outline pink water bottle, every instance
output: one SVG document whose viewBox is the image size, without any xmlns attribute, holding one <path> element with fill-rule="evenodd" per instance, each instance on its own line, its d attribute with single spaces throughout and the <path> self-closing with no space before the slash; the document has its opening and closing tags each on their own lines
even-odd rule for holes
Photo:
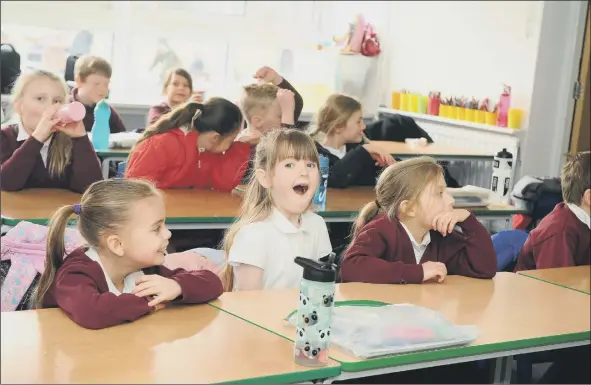
<svg viewBox="0 0 591 385">
<path fill-rule="evenodd" d="M 498 102 L 498 107 L 497 126 L 502 127 L 507 127 L 508 123 L 508 112 L 510 108 L 511 100 L 510 96 L 511 94 L 511 87 L 504 84 L 503 92 L 500 97 L 499 104 Z"/>
<path fill-rule="evenodd" d="M 86 110 L 83 104 L 79 102 L 75 101 L 73 103 L 66 104 L 59 109 L 55 116 L 60 119 L 60 123 L 64 124 L 68 124 L 74 122 L 78 122 L 82 120 L 85 116 Z"/>
</svg>

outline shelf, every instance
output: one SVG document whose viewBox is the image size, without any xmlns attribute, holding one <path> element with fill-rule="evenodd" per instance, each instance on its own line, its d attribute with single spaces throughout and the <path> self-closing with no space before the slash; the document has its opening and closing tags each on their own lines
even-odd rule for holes
<svg viewBox="0 0 591 385">
<path fill-rule="evenodd" d="M 378 113 L 393 114 L 399 114 L 405 116 L 411 117 L 416 120 L 436 123 L 444 125 L 451 126 L 495 133 L 511 136 L 519 136 L 526 129 L 512 129 L 465 121 L 424 114 L 422 114 L 405 111 L 396 110 L 383 107 L 378 108 Z"/>
</svg>

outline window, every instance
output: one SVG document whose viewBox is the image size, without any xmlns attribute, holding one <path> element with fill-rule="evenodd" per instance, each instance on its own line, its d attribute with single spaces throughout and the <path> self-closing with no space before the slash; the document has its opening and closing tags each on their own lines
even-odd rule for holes
<svg viewBox="0 0 591 385">
<path fill-rule="evenodd" d="M 111 62 L 113 69 L 110 99 L 116 103 L 143 105 L 157 103 L 161 98 L 163 74 L 171 67 L 182 66 L 194 75 L 194 88 L 206 91 L 208 96 L 223 96 L 231 100 L 237 100 L 241 86 L 253 80 L 252 75 L 261 65 L 269 65 L 286 77 L 300 92 L 305 100 L 304 111 L 314 112 L 334 88 L 337 50 L 316 50 L 319 40 L 346 33 L 348 23 L 357 10 L 366 14 L 375 23 L 369 13 L 387 17 L 381 2 L 275 1 L 98 1 L 75 3 L 62 1 L 42 2 L 12 1 L 2 3 L 2 40 L 12 41 L 20 55 L 24 66 L 41 67 L 63 73 L 67 56 L 74 51 L 96 54 Z M 64 28 L 64 15 L 67 15 L 68 23 Z"/>
</svg>

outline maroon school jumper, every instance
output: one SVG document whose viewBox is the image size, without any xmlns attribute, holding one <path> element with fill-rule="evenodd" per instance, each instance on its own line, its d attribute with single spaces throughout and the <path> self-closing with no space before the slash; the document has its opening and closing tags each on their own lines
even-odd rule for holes
<svg viewBox="0 0 591 385">
<path fill-rule="evenodd" d="M 88 186 L 96 181 L 103 179 L 100 164 L 95 151 L 87 135 L 72 139 L 72 155 L 70 164 L 66 166 L 64 174 L 61 178 L 52 178 L 43 162 L 40 151 L 44 145 L 32 136 L 23 141 L 17 141 L 18 135 L 18 124 L 2 127 L 0 134 L 0 159 L 1 167 L 0 186 L 3 191 L 15 191 L 27 188 L 51 188 L 66 189 L 80 193 L 84 192 Z M 47 164 L 49 165 L 51 150 L 56 141 L 52 141 L 49 145 Z"/>
</svg>

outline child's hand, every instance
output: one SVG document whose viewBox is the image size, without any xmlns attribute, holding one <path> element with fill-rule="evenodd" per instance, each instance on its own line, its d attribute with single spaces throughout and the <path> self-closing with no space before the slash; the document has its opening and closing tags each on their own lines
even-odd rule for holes
<svg viewBox="0 0 591 385">
<path fill-rule="evenodd" d="M 376 166 L 377 165 L 381 167 L 385 167 L 390 165 L 396 163 L 395 159 L 385 150 L 371 143 L 367 143 L 362 146 L 369 152 L 369 153 L 376 162 Z"/>
<path fill-rule="evenodd" d="M 293 92 L 289 90 L 285 89 L 279 89 L 277 93 L 277 100 L 280 106 L 282 113 L 282 122 L 284 122 L 284 117 L 290 117 L 293 121 L 293 117 L 295 108 L 295 96 Z"/>
<path fill-rule="evenodd" d="M 153 307 L 153 312 L 155 312 L 159 310 L 163 309 L 167 306 L 165 304 L 161 303 L 159 304 L 158 304 L 154 306 Z"/>
<path fill-rule="evenodd" d="M 155 306 L 164 302 L 172 301 L 183 293 L 182 292 L 180 285 L 174 280 L 157 275 L 142 275 L 136 279 L 136 286 L 132 292 L 132 293 L 139 297 L 153 296 L 153 299 L 147 304 L 150 306 Z"/>
<path fill-rule="evenodd" d="M 33 132 L 32 135 L 35 139 L 42 143 L 43 143 L 49 138 L 55 125 L 59 123 L 60 118 L 53 117 L 62 106 L 62 104 L 55 104 L 45 110 L 42 115 L 37 126 Z"/>
<path fill-rule="evenodd" d="M 276 85 L 279 85 L 284 79 L 273 69 L 269 67 L 265 66 L 257 70 L 253 77 L 260 82 L 267 83 L 271 82 Z"/>
<path fill-rule="evenodd" d="M 203 97 L 203 93 L 201 92 L 194 92 L 190 97 L 189 99 L 191 102 L 200 103 L 202 104 L 204 102 Z"/>
<path fill-rule="evenodd" d="M 57 125 L 53 128 L 57 131 L 60 131 L 73 138 L 81 137 L 87 135 L 83 122 L 79 121 L 80 122 L 74 122 L 64 125 Z"/>
<path fill-rule="evenodd" d="M 248 128 L 246 129 L 241 131 L 236 138 L 235 141 L 237 141 L 254 145 L 258 144 L 259 141 L 261 137 L 261 132 L 253 129 Z"/>
<path fill-rule="evenodd" d="M 433 219 L 432 226 L 433 229 L 441 233 L 444 237 L 448 234 L 453 232 L 455 225 L 464 221 L 470 216 L 470 212 L 464 209 L 453 209 L 455 210 L 440 213 Z"/>
<path fill-rule="evenodd" d="M 423 282 L 437 277 L 437 282 L 442 283 L 447 275 L 447 269 L 444 263 L 437 262 L 433 262 L 429 261 L 422 264 L 424 278 L 423 276 Z"/>
</svg>

